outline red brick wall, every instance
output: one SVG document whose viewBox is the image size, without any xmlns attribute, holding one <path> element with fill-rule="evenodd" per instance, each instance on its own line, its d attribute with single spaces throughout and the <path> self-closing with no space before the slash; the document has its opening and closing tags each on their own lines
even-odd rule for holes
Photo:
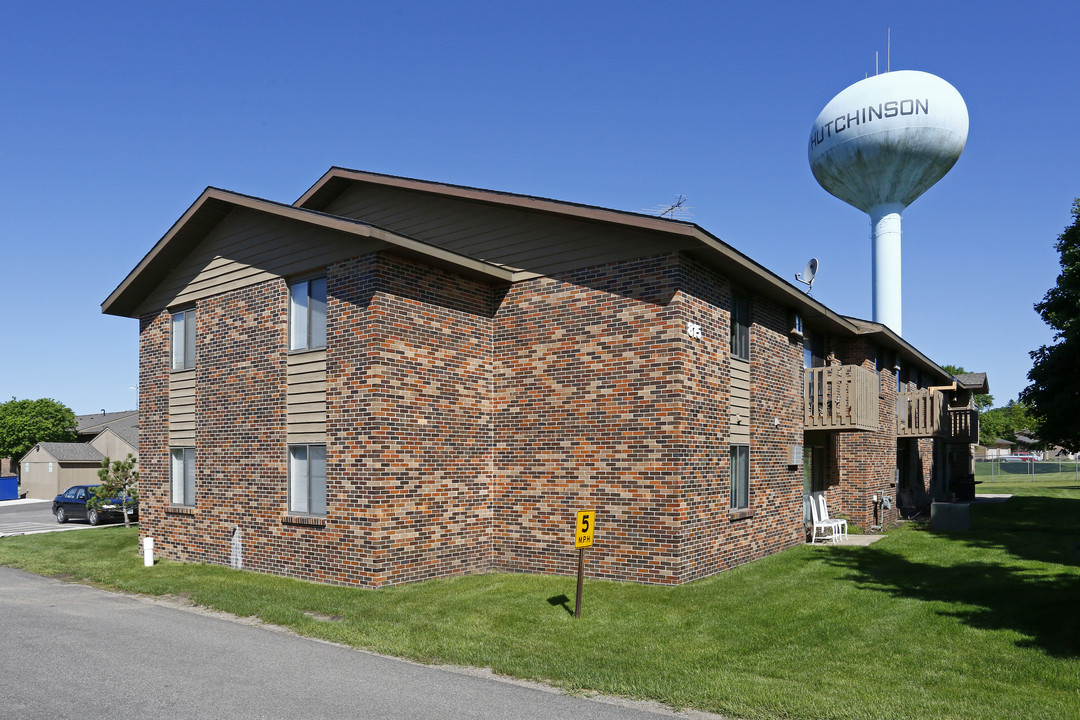
<svg viewBox="0 0 1080 720">
<path fill-rule="evenodd" d="M 896 412 L 897 394 L 894 368 L 882 368 L 880 375 L 879 426 L 878 431 L 845 432 L 837 433 L 836 447 L 839 485 L 829 490 L 827 497 L 831 511 L 842 514 L 852 522 L 866 528 L 881 522 L 888 523 L 897 520 L 896 489 L 893 485 L 897 465 Z M 859 365 L 872 371 L 875 367 L 876 348 L 865 340 L 853 339 L 835 343 L 838 357 L 844 365 Z M 880 499 L 884 496 L 892 498 L 892 507 L 887 510 L 879 506 L 876 521 L 873 499 L 874 494 Z"/>
<path fill-rule="evenodd" d="M 155 554 L 178 558 L 186 545 L 187 535 L 177 535 L 174 528 L 166 521 L 164 510 L 169 502 L 168 430 L 169 346 L 170 315 L 167 311 L 145 316 L 140 319 L 139 393 L 140 430 L 139 435 L 139 537 L 154 537 L 156 545 Z"/>
<path fill-rule="evenodd" d="M 197 431 L 196 436 L 196 515 L 176 518 L 176 522 L 189 525 L 195 536 L 192 541 L 203 561 L 227 565 L 233 528 L 241 528 L 245 567 L 271 573 L 309 577 L 320 574 L 318 557 L 311 554 L 313 545 L 281 533 L 281 509 L 287 506 L 286 427 L 285 389 L 286 381 L 287 285 L 280 278 L 200 301 L 196 310 Z"/>
<path fill-rule="evenodd" d="M 193 512 L 164 512 L 169 504 L 168 425 L 168 313 L 145 320 L 141 343 L 143 423 L 142 444 L 142 534 L 155 537 L 159 556 L 227 565 L 233 528 L 240 528 L 247 569 L 320 581 L 376 586 L 490 567 L 489 416 L 492 290 L 486 286 L 388 256 L 370 256 L 328 267 L 327 434 L 327 516 L 323 527 L 287 523 L 286 374 L 287 284 L 279 279 L 200 301 L 197 308 L 197 370 L 196 505 Z"/>
<path fill-rule="evenodd" d="M 435 269 L 385 255 L 374 255 L 333 265 L 328 273 L 328 294 L 333 298 L 328 343 L 328 479 L 328 530 L 356 528 L 347 551 L 335 548 L 334 563 L 349 560 L 340 579 L 377 586 L 463 572 L 485 570 L 491 567 L 490 453 L 491 313 L 497 289 Z"/>
<path fill-rule="evenodd" d="M 670 306 L 679 272 L 677 255 L 621 263 L 519 283 L 510 288 L 495 317 L 493 476 L 494 566 L 501 570 L 569 573 L 575 571 L 577 554 L 572 543 L 576 510 L 596 509 L 596 543 L 588 558 L 590 576 L 673 584 L 681 578 L 678 548 L 681 503 L 679 487 L 680 453 L 676 431 L 680 417 L 681 327 L 678 315 Z"/>
<path fill-rule="evenodd" d="M 683 582 L 755 559 L 803 541 L 801 468 L 786 465 L 790 446 L 801 444 L 800 346 L 787 339 L 787 311 L 757 299 L 753 300 L 750 517 L 733 518 L 730 512 L 728 409 L 730 284 L 715 272 L 691 260 L 674 255 L 620 263 L 513 286 L 496 316 L 494 531 L 495 567 L 508 570 L 567 573 L 575 571 L 576 555 L 571 543 L 575 510 L 596 508 L 596 542 L 586 566 L 591 576 L 661 583 Z M 685 331 L 688 320 L 701 325 L 703 338 L 691 339 Z"/>
<path fill-rule="evenodd" d="M 287 286 L 280 278 L 198 302 L 197 505 L 193 514 L 168 513 L 168 313 L 143 319 L 141 330 L 141 400 L 142 534 L 156 537 L 162 556 L 226 564 L 233 527 L 243 533 L 245 568 L 327 582 L 378 586 L 486 569 L 570 574 L 576 569 L 572 530 L 577 509 L 597 510 L 596 544 L 589 557 L 590 576 L 654 583 L 681 583 L 777 552 L 803 541 L 802 467 L 787 465 L 791 446 L 802 445 L 801 344 L 788 338 L 788 309 L 751 295 L 750 512 L 732 514 L 729 509 L 729 281 L 712 269 L 675 253 L 495 287 L 408 260 L 377 253 L 330 265 L 327 271 L 327 518 L 315 528 L 287 521 L 285 385 Z M 871 494 L 889 490 L 896 461 L 895 384 L 891 370 L 883 372 L 880 432 L 835 433 L 830 508 L 864 526 L 873 522 Z M 873 367 L 873 348 L 861 341 L 833 344 L 841 362 Z M 702 326 L 702 339 L 688 336 L 687 322 Z"/>
<path fill-rule="evenodd" d="M 682 422 L 685 453 L 683 488 L 686 519 L 682 531 L 683 581 L 705 576 L 770 554 L 802 542 L 802 467 L 787 465 L 791 445 L 802 445 L 801 363 L 802 347 L 788 338 L 788 311 L 758 297 L 751 296 L 751 384 L 749 517 L 730 513 L 729 412 L 729 346 L 731 283 L 712 269 L 684 257 L 682 285 L 686 290 L 677 295 L 681 316 L 703 326 L 703 340 L 691 341 L 683 331 L 685 391 L 685 410 Z"/>
<path fill-rule="evenodd" d="M 141 343 L 140 491 L 147 502 L 140 505 L 140 534 L 155 537 L 155 554 L 176 559 L 228 564 L 233 529 L 239 527 L 244 541 L 244 567 L 275 573 L 310 577 L 317 562 L 303 542 L 281 536 L 280 515 L 287 502 L 285 451 L 285 346 L 287 290 L 284 281 L 275 280 L 199 301 L 196 308 L 196 404 L 198 420 L 195 445 L 196 493 L 194 509 L 170 509 L 168 440 L 169 314 L 165 312 L 145 323 Z"/>
</svg>

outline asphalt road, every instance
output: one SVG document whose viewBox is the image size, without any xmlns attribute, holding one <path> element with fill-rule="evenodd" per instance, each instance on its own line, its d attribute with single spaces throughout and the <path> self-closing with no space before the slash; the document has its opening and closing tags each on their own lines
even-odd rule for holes
<svg viewBox="0 0 1080 720">
<path fill-rule="evenodd" d="M 546 688 L 494 678 L 488 674 L 429 667 L 298 637 L 277 629 L 180 609 L 157 602 L 115 594 L 0 567 L 0 716 L 26 720 L 97 717 L 153 719 L 162 718 L 382 718 L 389 720 L 497 718 L 532 720 L 571 718 L 578 720 L 640 720 L 674 716 L 662 708 L 613 700 L 572 697 Z M 678 714 L 679 718 L 715 717 L 696 713 Z"/>
<path fill-rule="evenodd" d="M 70 521 L 62 525 L 57 523 L 51 511 L 52 501 L 8 501 L 0 503 L 0 537 L 11 535 L 26 534 L 42 532 L 65 531 L 91 528 L 87 522 L 82 520 Z"/>
</svg>

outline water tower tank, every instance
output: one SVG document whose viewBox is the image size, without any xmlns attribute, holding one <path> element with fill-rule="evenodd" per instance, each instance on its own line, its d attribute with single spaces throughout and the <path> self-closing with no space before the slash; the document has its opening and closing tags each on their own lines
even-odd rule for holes
<svg viewBox="0 0 1080 720">
<path fill-rule="evenodd" d="M 827 104 L 812 127 L 808 151 L 813 176 L 828 192 L 870 215 L 873 259 L 873 319 L 901 334 L 900 216 L 903 210 L 948 172 L 957 161 L 965 145 L 968 129 L 967 107 L 957 90 L 939 77 L 920 71 L 896 71 L 870 77 L 843 90 Z"/>
</svg>

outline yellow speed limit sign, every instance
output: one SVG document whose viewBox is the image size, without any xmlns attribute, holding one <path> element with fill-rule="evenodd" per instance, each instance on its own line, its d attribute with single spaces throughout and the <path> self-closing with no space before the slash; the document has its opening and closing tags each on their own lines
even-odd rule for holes
<svg viewBox="0 0 1080 720">
<path fill-rule="evenodd" d="M 582 548 L 589 547 L 593 544 L 594 526 L 595 510 L 587 510 L 577 512 L 577 522 L 575 540 L 575 548 Z"/>
</svg>

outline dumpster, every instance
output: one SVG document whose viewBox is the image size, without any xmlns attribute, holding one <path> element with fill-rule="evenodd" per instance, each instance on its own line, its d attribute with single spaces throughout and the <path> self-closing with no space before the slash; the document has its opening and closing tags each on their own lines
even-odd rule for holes
<svg viewBox="0 0 1080 720">
<path fill-rule="evenodd" d="M 0 477 L 0 501 L 18 499 L 18 477 L 14 476 L 8 477 Z"/>
</svg>

